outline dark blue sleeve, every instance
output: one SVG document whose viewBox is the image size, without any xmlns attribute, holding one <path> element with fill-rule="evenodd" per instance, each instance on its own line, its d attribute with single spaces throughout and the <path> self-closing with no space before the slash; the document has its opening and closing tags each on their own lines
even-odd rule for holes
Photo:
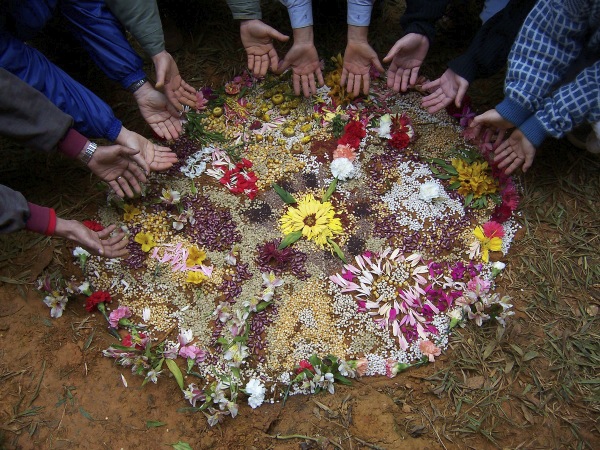
<svg viewBox="0 0 600 450">
<path fill-rule="evenodd" d="M 0 66 L 18 77 L 45 95 L 60 109 L 74 119 L 74 128 L 82 134 L 91 138 L 105 138 L 113 142 L 120 132 L 122 125 L 108 105 L 90 91 L 48 60 L 45 56 L 35 49 L 25 44 L 6 31 L 0 31 Z"/>
<path fill-rule="evenodd" d="M 129 43 L 119 22 L 106 6 L 105 1 L 91 0 L 59 0 L 59 7 L 62 14 L 66 19 L 71 32 L 79 40 L 96 64 L 109 78 L 119 83 L 125 88 L 145 77 L 142 60 Z"/>
</svg>

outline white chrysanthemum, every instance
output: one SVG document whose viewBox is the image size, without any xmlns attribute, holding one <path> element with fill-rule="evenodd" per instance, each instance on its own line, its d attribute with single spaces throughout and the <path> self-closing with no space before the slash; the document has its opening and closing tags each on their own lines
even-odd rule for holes
<svg viewBox="0 0 600 450">
<path fill-rule="evenodd" d="M 248 396 L 264 396 L 266 390 L 264 385 L 262 384 L 260 380 L 256 378 L 252 378 L 246 385 L 245 390 Z"/>
<path fill-rule="evenodd" d="M 439 184 L 434 181 L 424 183 L 420 186 L 419 193 L 419 198 L 424 201 L 430 202 L 441 196 L 441 190 Z"/>
<path fill-rule="evenodd" d="M 354 175 L 355 169 L 351 161 L 347 158 L 338 158 L 333 160 L 330 167 L 332 175 L 339 180 L 345 180 L 353 177 Z"/>
</svg>

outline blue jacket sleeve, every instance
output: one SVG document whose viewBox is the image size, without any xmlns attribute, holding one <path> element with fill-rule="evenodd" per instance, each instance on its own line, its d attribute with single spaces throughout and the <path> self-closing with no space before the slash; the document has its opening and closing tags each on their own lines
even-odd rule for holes
<svg viewBox="0 0 600 450">
<path fill-rule="evenodd" d="M 119 22 L 106 5 L 105 1 L 93 0 L 61 0 L 59 4 L 60 11 L 67 21 L 71 32 L 79 40 L 96 64 L 109 78 L 119 83 L 126 88 L 145 77 L 142 60 L 129 43 Z"/>
<path fill-rule="evenodd" d="M 60 109 L 74 119 L 75 129 L 86 136 L 94 138 L 102 137 L 111 141 L 115 140 L 121 130 L 122 124 L 114 115 L 110 107 L 90 91 L 48 60 L 45 56 L 35 49 L 25 44 L 6 31 L 0 31 L 0 66 L 18 77 L 45 95 Z"/>
</svg>

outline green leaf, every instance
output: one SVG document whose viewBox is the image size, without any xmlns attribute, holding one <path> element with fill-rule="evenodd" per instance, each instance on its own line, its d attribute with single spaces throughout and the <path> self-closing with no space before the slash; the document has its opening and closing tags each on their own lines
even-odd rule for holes
<svg viewBox="0 0 600 450">
<path fill-rule="evenodd" d="M 335 190 L 337 186 L 338 179 L 334 178 L 331 182 L 321 201 L 321 203 L 323 203 L 329 200 L 329 199 L 335 191 Z"/>
<path fill-rule="evenodd" d="M 273 183 L 272 186 L 273 188 L 283 201 L 287 204 L 293 204 L 297 203 L 297 202 L 293 196 L 275 183 Z"/>
<path fill-rule="evenodd" d="M 436 178 L 441 179 L 447 180 L 452 178 L 452 176 L 447 174 L 442 174 L 438 175 L 435 175 Z"/>
<path fill-rule="evenodd" d="M 321 359 L 315 354 L 314 354 L 310 356 L 308 360 L 313 367 L 317 367 L 321 365 Z"/>
<path fill-rule="evenodd" d="M 196 195 L 198 192 L 197 188 L 193 179 L 191 182 L 191 189 L 190 191 L 192 195 Z"/>
<path fill-rule="evenodd" d="M 166 423 L 158 421 L 147 421 L 146 424 L 146 428 L 152 428 L 164 426 L 166 425 Z"/>
<path fill-rule="evenodd" d="M 269 302 L 263 301 L 256 306 L 256 312 L 260 312 L 262 311 L 272 304 L 272 303 L 270 300 Z"/>
<path fill-rule="evenodd" d="M 278 247 L 279 251 L 287 247 L 297 241 L 302 237 L 302 230 L 299 230 L 292 232 L 285 236 Z"/>
<path fill-rule="evenodd" d="M 334 253 L 345 263 L 347 263 L 347 261 L 342 251 L 338 245 L 332 240 L 329 238 L 327 238 L 327 242 L 330 244 L 333 249 Z"/>
<path fill-rule="evenodd" d="M 459 188 L 461 186 L 461 182 L 460 181 L 456 181 L 452 183 L 448 186 L 449 188 L 450 189 L 455 190 Z"/>
<path fill-rule="evenodd" d="M 86 411 L 83 407 L 80 406 L 79 409 L 80 413 L 87 419 L 91 421 L 93 421 L 95 420 L 91 415 L 90 413 Z"/>
<path fill-rule="evenodd" d="M 168 444 L 170 445 L 176 450 L 193 450 L 191 446 L 188 443 L 180 441 L 174 444 Z"/>
<path fill-rule="evenodd" d="M 473 199 L 474 195 L 473 193 L 469 193 L 465 198 L 465 206 L 469 206 L 471 203 Z"/>
<path fill-rule="evenodd" d="M 185 389 L 184 388 L 183 376 L 180 369 L 173 359 L 167 359 L 166 362 L 167 366 L 174 376 L 181 390 Z"/>
<path fill-rule="evenodd" d="M 350 385 L 353 383 L 349 379 L 345 377 L 340 374 L 334 374 L 334 378 L 344 385 Z"/>
</svg>

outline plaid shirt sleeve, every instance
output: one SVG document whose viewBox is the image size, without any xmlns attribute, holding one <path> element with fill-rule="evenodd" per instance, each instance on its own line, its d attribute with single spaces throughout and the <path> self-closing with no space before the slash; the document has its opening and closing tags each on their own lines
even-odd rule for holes
<svg viewBox="0 0 600 450">
<path fill-rule="evenodd" d="M 518 126 L 543 106 L 543 101 L 560 82 L 570 66 L 579 55 L 586 41 L 586 34 L 590 28 L 589 15 L 592 9 L 598 10 L 600 4 L 599 0 L 539 0 L 526 19 L 512 48 L 509 57 L 509 65 L 505 83 L 505 99 L 495 108 L 503 117 Z"/>
</svg>

